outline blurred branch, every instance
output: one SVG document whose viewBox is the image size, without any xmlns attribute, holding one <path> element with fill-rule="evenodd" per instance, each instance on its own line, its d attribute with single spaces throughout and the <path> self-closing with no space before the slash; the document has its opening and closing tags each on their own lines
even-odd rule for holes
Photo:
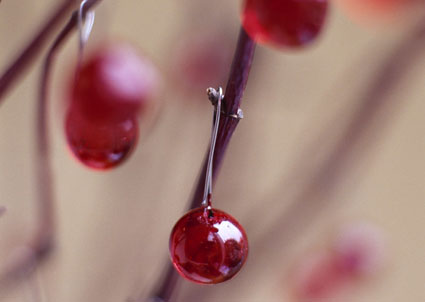
<svg viewBox="0 0 425 302">
<path fill-rule="evenodd" d="M 213 168 L 213 180 L 216 179 L 220 165 L 223 159 L 224 155 L 234 131 L 239 123 L 239 118 L 236 118 L 241 115 L 240 105 L 245 88 L 247 83 L 250 70 L 255 51 L 255 43 L 247 34 L 242 27 L 239 34 L 237 47 L 234 56 L 231 70 L 227 84 L 223 104 L 223 113 L 221 116 L 214 155 Z M 168 301 L 170 300 L 177 285 L 178 275 L 172 264 L 168 262 L 164 277 L 158 284 L 158 286 L 153 295 L 155 301 Z M 190 204 L 190 208 L 195 208 L 200 206 L 202 200 L 207 162 L 207 156 L 204 162 L 203 168 L 197 183 L 195 191 Z"/>
<path fill-rule="evenodd" d="M 24 246 L 27 249 L 25 254 L 21 257 L 11 256 L 10 267 L 0 277 L 0 287 L 5 284 L 22 276 L 24 272 L 30 272 L 43 260 L 51 253 L 53 245 L 54 231 L 54 205 L 53 182 L 52 171 L 50 161 L 50 157 L 48 127 L 48 108 L 47 103 L 48 85 L 50 78 L 51 68 L 54 62 L 57 52 L 78 24 L 78 11 L 75 11 L 68 22 L 58 35 L 48 52 L 45 59 L 40 80 L 37 111 L 37 124 L 35 128 L 36 132 L 37 157 L 35 161 L 36 165 L 36 177 L 38 193 L 37 199 L 38 221 L 34 237 Z M 101 0 L 93 0 L 88 2 L 84 8 L 83 15 L 95 4 Z"/>
<path fill-rule="evenodd" d="M 19 77 L 23 75 L 26 69 L 39 53 L 47 41 L 47 39 L 52 32 L 75 4 L 75 0 L 64 0 L 53 12 L 48 19 L 35 36 L 21 52 L 15 60 L 14 60 L 0 77 L 0 103 L 1 103 L 2 98 L 10 87 Z"/>
<path fill-rule="evenodd" d="M 325 212 L 330 204 L 331 197 L 335 192 L 338 186 L 350 169 L 357 167 L 357 162 L 371 153 L 376 141 L 373 137 L 383 137 L 384 128 L 389 126 L 395 115 L 390 112 L 395 112 L 401 103 L 399 99 L 390 98 L 392 90 L 402 79 L 423 53 L 425 46 L 425 22 L 421 21 L 412 30 L 387 57 L 378 70 L 376 75 L 367 86 L 365 91 L 361 97 L 353 100 L 359 104 L 351 117 L 350 121 L 342 132 L 340 139 L 336 141 L 326 158 L 316 170 L 302 171 L 308 179 L 297 195 L 290 200 L 290 205 L 283 214 L 278 217 L 274 223 L 259 236 L 259 240 L 254 243 L 258 248 L 274 240 L 278 234 L 280 242 L 285 242 L 286 247 L 290 238 L 300 238 L 300 232 L 310 224 L 314 217 Z M 311 146 L 306 148 L 307 152 L 302 154 L 292 170 L 288 173 L 290 180 L 298 173 L 299 167 L 305 165 L 305 159 L 328 138 L 329 129 L 325 129 L 322 134 Z M 292 184 L 286 184 L 278 187 L 286 187 Z M 253 218 L 259 213 L 253 211 Z M 295 179 L 301 179 L 298 175 Z"/>
<path fill-rule="evenodd" d="M 42 47 L 47 43 L 47 39 L 56 28 L 60 22 L 76 4 L 76 0 L 64 0 L 53 12 L 48 19 L 35 36 L 20 53 L 17 57 L 6 69 L 0 78 L 0 105 L 3 97 L 11 86 L 18 78 L 24 74 L 26 70 L 41 51 Z M 84 13 L 88 10 L 100 0 L 89 0 L 84 7 Z M 76 24 L 76 20 L 73 19 L 74 27 Z"/>
</svg>

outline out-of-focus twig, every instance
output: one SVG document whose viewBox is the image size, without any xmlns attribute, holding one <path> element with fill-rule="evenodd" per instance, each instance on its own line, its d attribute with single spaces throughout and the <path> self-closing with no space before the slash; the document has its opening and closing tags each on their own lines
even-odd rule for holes
<svg viewBox="0 0 425 302">
<path fill-rule="evenodd" d="M 20 53 L 14 61 L 7 68 L 0 78 L 0 104 L 3 97 L 10 87 L 19 77 L 23 75 L 25 71 L 33 60 L 38 55 L 51 33 L 56 29 L 60 22 L 75 5 L 75 0 L 64 0 L 53 12 L 35 36 Z"/>
<path fill-rule="evenodd" d="M 46 302 L 44 301 L 43 300 L 42 291 L 40 281 L 38 278 L 37 273 L 32 274 L 27 276 L 25 281 L 27 290 L 27 301 L 32 302 Z"/>
<path fill-rule="evenodd" d="M 78 12 L 75 11 L 68 22 L 59 34 L 48 52 L 44 62 L 41 76 L 38 97 L 36 134 L 37 156 L 35 161 L 36 165 L 36 177 L 38 193 L 37 199 L 38 211 L 37 216 L 38 223 L 35 229 L 34 235 L 28 243 L 24 244 L 25 252 L 18 257 L 12 255 L 13 261 L 10 261 L 10 265 L 4 273 L 0 275 L 0 287 L 22 277 L 23 272 L 31 272 L 31 267 L 35 267 L 50 254 L 52 249 L 54 233 L 54 205 L 53 182 L 52 171 L 50 163 L 50 152 L 49 148 L 47 95 L 51 69 L 57 52 L 69 36 L 72 31 L 76 29 L 78 22 Z M 84 7 L 83 15 L 95 4 L 101 0 L 93 0 L 88 2 Z"/>
<path fill-rule="evenodd" d="M 6 208 L 2 206 L 0 206 L 0 218 L 4 213 L 5 215 L 6 209 Z"/>
<path fill-rule="evenodd" d="M 290 237 L 297 237 L 291 232 L 297 229 L 297 236 L 302 228 L 308 225 L 304 222 L 309 221 L 319 213 L 323 213 L 338 185 L 344 178 L 349 169 L 355 166 L 354 160 L 360 160 L 365 155 L 370 153 L 374 140 L 368 138 L 382 136 L 384 128 L 391 120 L 392 115 L 388 115 L 389 112 L 394 112 L 400 104 L 399 100 L 389 97 L 393 87 L 397 85 L 423 52 L 425 45 L 425 22 L 421 21 L 400 43 L 399 46 L 390 53 L 360 98 L 355 99 L 359 104 L 351 117 L 350 121 L 342 132 L 340 137 L 319 167 L 313 171 L 308 171 L 307 181 L 296 196 L 289 202 L 290 206 L 276 222 L 260 236 L 261 242 L 252 243 L 260 246 L 275 236 L 278 231 L 280 239 L 285 236 Z M 315 144 L 305 149 L 312 154 L 328 136 L 327 128 L 320 137 L 315 140 Z M 303 165 L 308 155 L 303 153 L 293 171 L 289 171 L 289 175 L 294 175 L 298 173 L 297 167 Z M 362 149 L 358 148 L 361 142 Z"/>
<path fill-rule="evenodd" d="M 28 68 L 30 64 L 37 56 L 46 42 L 51 33 L 56 29 L 60 22 L 72 8 L 76 6 L 76 0 L 64 0 L 51 15 L 35 36 L 22 51 L 15 60 L 14 60 L 0 77 L 0 105 L 4 95 L 15 81 L 24 74 L 24 71 Z M 84 7 L 84 14 L 92 7 L 97 4 L 100 0 L 88 0 Z M 75 28 L 77 21 L 76 17 L 72 17 L 72 22 Z"/>
</svg>

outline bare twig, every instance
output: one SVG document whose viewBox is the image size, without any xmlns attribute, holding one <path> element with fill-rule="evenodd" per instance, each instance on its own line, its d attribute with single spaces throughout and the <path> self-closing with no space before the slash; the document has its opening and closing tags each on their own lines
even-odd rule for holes
<svg viewBox="0 0 425 302">
<path fill-rule="evenodd" d="M 39 53 L 47 41 L 47 39 L 52 32 L 56 29 L 60 22 L 76 4 L 76 0 L 64 0 L 51 15 L 46 23 L 41 28 L 37 34 L 18 56 L 9 66 L 0 78 L 0 105 L 4 95 L 15 81 L 24 74 L 24 72 Z M 84 7 L 83 15 L 92 7 L 97 4 L 100 0 L 88 0 Z M 75 28 L 77 21 L 76 17 L 72 17 L 72 22 Z"/>
<path fill-rule="evenodd" d="M 248 80 L 249 73 L 255 50 L 255 43 L 247 34 L 242 27 L 241 28 L 229 78 L 226 88 L 225 96 L 223 102 L 223 114 L 221 115 L 214 156 L 212 176 L 213 174 L 213 181 L 217 176 L 218 171 L 231 137 L 238 124 L 241 114 L 240 105 L 244 90 Z M 178 279 L 178 275 L 171 263 L 168 263 L 165 271 L 164 278 L 160 281 L 158 286 L 153 295 L 155 301 L 169 301 L 171 298 L 176 287 Z M 205 176 L 207 164 L 207 158 L 206 158 L 193 196 L 190 204 L 190 208 L 195 208 L 201 205 L 205 181 Z"/>
<path fill-rule="evenodd" d="M 28 44 L 18 56 L 9 66 L 0 78 L 0 104 L 2 99 L 2 98 L 10 87 L 18 78 L 18 77 L 23 75 L 26 68 L 28 68 L 33 59 L 37 56 L 47 41 L 47 39 L 51 33 L 55 30 L 59 23 L 75 5 L 75 0 L 64 0 L 53 12 L 46 22 L 32 40 Z"/>
<path fill-rule="evenodd" d="M 343 131 L 342 135 L 321 165 L 314 171 L 308 171 L 310 176 L 306 184 L 297 196 L 292 200 L 291 205 L 284 215 L 278 218 L 273 226 L 264 232 L 261 238 L 266 242 L 271 239 L 275 231 L 279 232 L 279 236 L 283 236 L 283 229 L 290 230 L 298 230 L 301 228 L 288 227 L 288 224 L 299 222 L 303 225 L 309 215 L 318 214 L 345 175 L 350 167 L 354 167 L 354 159 L 359 160 L 361 156 L 370 153 L 374 140 L 366 140 L 376 135 L 382 136 L 384 127 L 389 125 L 392 115 L 385 116 L 390 110 L 394 111 L 401 104 L 400 100 L 389 98 L 392 89 L 397 85 L 423 52 L 425 44 L 425 22 L 420 22 L 412 31 L 393 51 L 386 59 L 360 99 L 356 98 L 359 105 L 352 115 L 350 121 Z M 328 131 L 324 131 L 322 135 L 316 141 L 316 145 L 307 148 L 307 152 L 312 152 L 328 135 Z M 304 162 L 307 154 L 302 154 L 299 162 Z M 361 144 L 362 149 L 355 148 Z M 290 175 L 297 174 L 293 170 Z M 301 214 L 304 219 L 299 219 Z M 379 119 L 380 123 L 376 123 Z"/>
<path fill-rule="evenodd" d="M 2 206 L 0 206 L 0 218 L 4 213 L 5 215 L 6 209 L 6 208 Z"/>
<path fill-rule="evenodd" d="M 37 272 L 33 274 L 29 275 L 25 278 L 26 291 L 27 301 L 30 302 L 43 302 L 42 290 L 41 287 L 40 280 L 38 280 Z"/>
<path fill-rule="evenodd" d="M 40 80 L 40 88 L 38 98 L 36 134 L 37 156 L 35 161 L 36 165 L 36 176 L 38 192 L 37 200 L 38 208 L 38 225 L 37 223 L 35 234 L 29 242 L 24 245 L 26 250 L 24 254 L 16 260 L 11 262 L 11 266 L 0 277 L 0 286 L 18 278 L 22 277 L 22 272 L 31 272 L 31 267 L 34 267 L 47 257 L 50 253 L 53 245 L 54 225 L 54 202 L 52 169 L 50 163 L 50 157 L 48 127 L 47 104 L 47 95 L 51 69 L 57 52 L 69 36 L 72 31 L 76 29 L 78 22 L 78 12 L 74 12 L 70 19 L 57 37 L 47 54 L 44 63 Z M 86 3 L 83 14 L 84 14 L 95 4 L 101 0 L 93 0 Z"/>
</svg>

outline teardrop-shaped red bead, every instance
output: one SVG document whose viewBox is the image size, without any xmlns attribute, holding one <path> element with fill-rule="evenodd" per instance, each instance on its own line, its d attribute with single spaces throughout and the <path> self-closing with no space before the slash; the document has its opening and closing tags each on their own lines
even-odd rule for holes
<svg viewBox="0 0 425 302">
<path fill-rule="evenodd" d="M 259 43 L 272 45 L 279 47 L 302 47 L 314 41 L 320 33 L 326 18 L 328 7 L 327 0 L 245 0 L 242 15 L 242 23 L 244 28 L 251 37 Z"/>
<path fill-rule="evenodd" d="M 99 121 L 88 118 L 75 107 L 70 107 L 67 113 L 65 129 L 69 147 L 78 160 L 89 167 L 102 170 L 114 167 L 121 163 L 126 159 L 137 144 L 138 134 L 138 123 L 136 117 L 132 116 L 122 121 L 117 122 L 105 120 Z"/>
<path fill-rule="evenodd" d="M 170 241 L 170 255 L 173 263 L 178 272 L 185 278 L 196 283 L 207 284 L 216 284 L 227 280 L 233 277 L 241 268 L 247 259 L 248 251 L 248 244 L 247 237 L 243 228 L 233 217 L 222 211 L 215 209 L 209 210 L 205 207 L 201 207 L 193 210 L 184 215 L 176 224 L 171 232 Z"/>
</svg>

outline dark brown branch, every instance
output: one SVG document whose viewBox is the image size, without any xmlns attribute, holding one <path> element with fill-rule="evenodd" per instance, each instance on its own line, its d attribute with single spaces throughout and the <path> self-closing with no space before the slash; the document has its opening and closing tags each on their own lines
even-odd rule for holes
<svg viewBox="0 0 425 302">
<path fill-rule="evenodd" d="M 48 127 L 48 86 L 50 79 L 51 68 L 59 48 L 64 42 L 76 25 L 76 14 L 74 13 L 71 19 L 57 37 L 49 51 L 45 59 L 40 80 L 40 86 L 38 98 L 36 134 L 37 155 L 36 162 L 37 166 L 36 173 L 38 192 L 38 211 L 40 226 L 39 224 L 38 234 L 35 238 L 34 243 L 36 253 L 36 259 L 40 259 L 51 250 L 54 230 L 54 202 L 52 170 L 50 160 L 49 138 Z"/>
<path fill-rule="evenodd" d="M 34 236 L 26 245 L 29 249 L 29 253 L 18 261 L 13 263 L 9 269 L 2 275 L 0 275 L 0 286 L 14 279 L 21 277 L 23 273 L 30 272 L 33 268 L 50 254 L 53 245 L 54 229 L 54 205 L 53 182 L 52 171 L 50 163 L 50 157 L 48 127 L 48 108 L 47 103 L 48 85 L 52 66 L 57 53 L 59 49 L 77 26 L 78 22 L 78 15 L 75 11 L 70 19 L 57 37 L 47 54 L 44 62 L 40 81 L 37 110 L 36 141 L 37 149 L 35 162 L 36 164 L 36 177 L 38 193 L 37 199 L 38 209 L 38 222 Z M 84 15 L 94 4 L 101 0 L 93 0 L 88 2 L 83 11 Z"/>
<path fill-rule="evenodd" d="M 15 81 L 20 77 L 29 66 L 33 59 L 35 59 L 45 44 L 49 36 L 59 23 L 75 5 L 75 0 L 64 0 L 60 6 L 54 11 L 46 23 L 41 28 L 38 33 L 11 64 L 1 76 L 0 79 L 0 105 L 4 95 Z M 84 7 L 84 13 L 99 2 L 101 0 L 89 0 Z M 77 19 L 74 14 L 72 21 L 74 28 L 77 23 Z"/>
<path fill-rule="evenodd" d="M 47 39 L 52 32 L 75 4 L 75 0 L 64 0 L 51 15 L 35 36 L 18 56 L 9 66 L 0 78 L 0 104 L 3 97 L 13 83 L 17 80 L 19 76 L 22 76 L 24 72 L 29 66 L 32 61 L 39 53 L 47 41 Z"/>
<path fill-rule="evenodd" d="M 218 171 L 229 143 L 231 137 L 238 124 L 239 119 L 231 116 L 238 116 L 242 97 L 246 86 L 252 61 L 254 56 L 255 48 L 255 43 L 247 34 L 242 27 L 241 28 L 229 78 L 226 88 L 225 95 L 223 102 L 223 108 L 224 114 L 221 115 L 214 156 L 213 167 L 213 181 L 217 177 Z M 178 275 L 171 263 L 168 263 L 164 277 L 153 295 L 157 301 L 170 301 L 177 284 L 178 279 Z M 195 208 L 201 205 L 204 187 L 207 162 L 207 157 L 206 157 L 201 174 L 198 180 L 196 188 L 190 204 L 190 208 Z"/>
<path fill-rule="evenodd" d="M 238 116 L 242 98 L 248 79 L 249 73 L 255 50 L 255 42 L 249 38 L 245 31 L 241 27 L 237 48 L 235 52 L 229 79 L 227 83 L 223 105 L 224 114 L 221 115 L 214 156 L 213 167 L 213 181 L 215 179 L 231 137 L 238 124 L 239 119 L 231 116 Z M 201 205 L 205 180 L 205 176 L 207 161 L 205 160 L 202 172 L 197 184 L 196 189 L 191 201 L 190 208 L 195 208 Z"/>
</svg>

